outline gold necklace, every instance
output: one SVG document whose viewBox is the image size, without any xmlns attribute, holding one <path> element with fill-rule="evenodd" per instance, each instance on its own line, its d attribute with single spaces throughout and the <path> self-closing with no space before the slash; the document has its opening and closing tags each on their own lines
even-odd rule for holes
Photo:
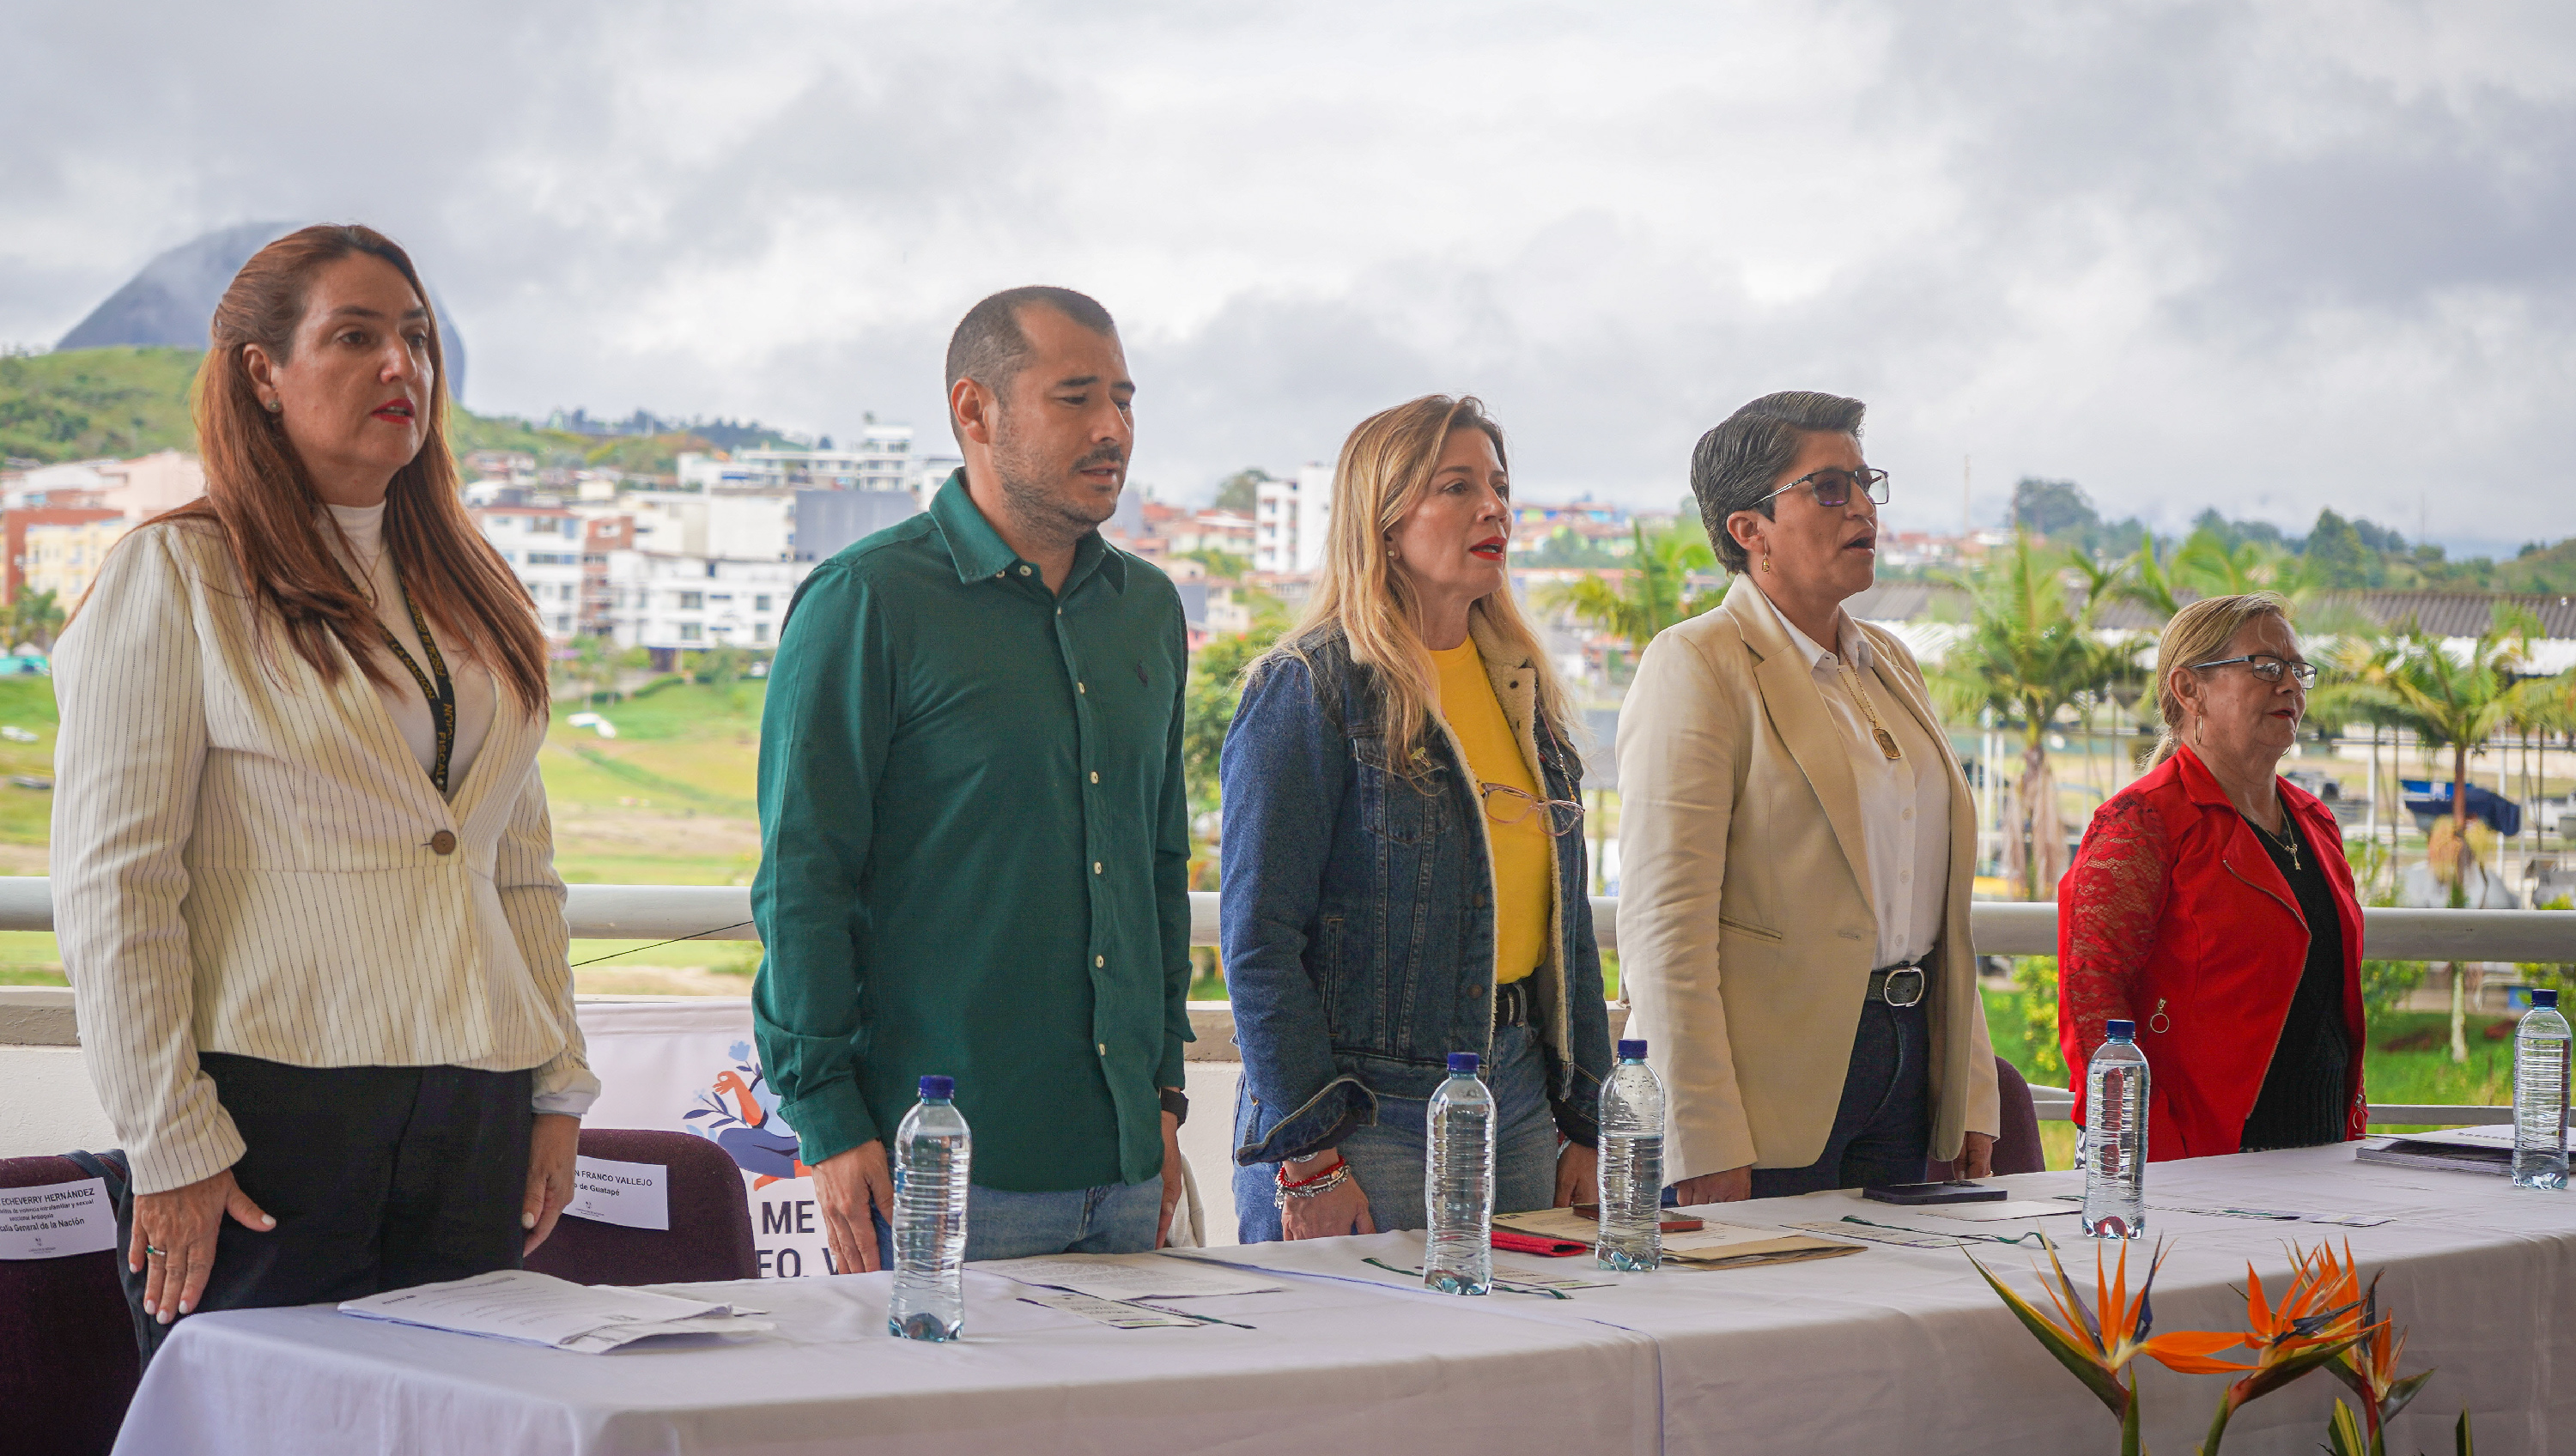
<svg viewBox="0 0 2576 1456">
<path fill-rule="evenodd" d="M 2283 806 L 2283 832 L 2277 835 L 2249 817 L 2246 821 L 2266 839 L 2278 845 L 2289 857 L 2291 870 L 2298 871 L 2301 867 L 2298 836 L 2289 816 L 2289 811 Z"/>
<path fill-rule="evenodd" d="M 1845 681 L 1870 721 L 1876 742 L 1888 760 L 1901 760 L 1902 752 L 1895 738 L 1878 717 L 1873 703 L 1862 684 L 1857 672 L 1850 663 L 1847 654 L 1836 658 L 1837 666 Z"/>
</svg>

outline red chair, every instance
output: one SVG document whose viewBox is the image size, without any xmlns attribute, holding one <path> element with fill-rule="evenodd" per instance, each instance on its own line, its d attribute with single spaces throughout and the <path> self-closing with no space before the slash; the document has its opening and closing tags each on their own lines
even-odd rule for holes
<svg viewBox="0 0 2576 1456">
<path fill-rule="evenodd" d="M 526 1259 L 527 1268 L 582 1284 L 633 1285 L 751 1279 L 760 1275 L 748 1201 L 741 1170 L 726 1151 L 705 1138 L 682 1132 L 585 1128 L 579 1137 L 582 1157 L 665 1166 L 670 1230 L 664 1231 L 623 1227 L 565 1215 L 540 1249 Z"/>
<path fill-rule="evenodd" d="M 122 1249 L 52 1259 L 0 1261 L 0 1375 L 0 1407 L 10 1418 L 0 1422 L 0 1456 L 106 1453 L 111 1449 L 141 1374 L 136 1332 L 118 1272 Z M 91 1176 L 66 1157 L 43 1156 L 0 1159 L 0 1189 L 78 1182 Z"/>
</svg>

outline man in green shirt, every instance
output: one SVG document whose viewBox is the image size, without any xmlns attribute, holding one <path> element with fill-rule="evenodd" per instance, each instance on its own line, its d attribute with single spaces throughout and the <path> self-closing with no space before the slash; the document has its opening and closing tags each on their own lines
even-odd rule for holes
<svg viewBox="0 0 2576 1456">
<path fill-rule="evenodd" d="M 1092 299 L 1061 289 L 998 293 L 968 313 L 948 348 L 951 421 L 966 460 L 926 511 L 820 563 L 795 596 L 769 681 L 758 781 L 764 852 L 751 903 L 767 951 L 753 999 L 762 1064 L 810 1165 L 836 1271 L 868 1271 L 891 1259 L 888 1146 L 923 1074 L 949 1075 L 973 1133 L 968 1258 L 1140 1251 L 1163 1241 L 1182 1185 L 1176 1139 L 1188 1022 L 1187 816 L 1180 757 L 1187 632 L 1178 593 L 1162 573 L 1102 541 L 1133 448 L 1132 386 L 1112 319 Z"/>
</svg>

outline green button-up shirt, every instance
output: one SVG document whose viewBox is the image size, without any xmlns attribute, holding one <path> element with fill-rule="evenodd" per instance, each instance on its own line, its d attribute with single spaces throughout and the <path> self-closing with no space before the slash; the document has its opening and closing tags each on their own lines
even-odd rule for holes
<svg viewBox="0 0 2576 1456">
<path fill-rule="evenodd" d="M 818 566 L 796 594 L 769 680 L 757 783 L 764 851 L 751 902 L 767 953 L 752 997 L 762 1065 L 809 1164 L 895 1132 L 923 1074 L 951 1075 L 974 1135 L 973 1182 L 1008 1191 L 1055 1191 L 1143 1181 L 1162 1169 L 1158 1086 L 1181 1087 L 1188 1019 L 1187 813 L 1180 759 L 1187 632 L 1178 593 L 1162 573 L 1087 535 L 1058 594 L 983 519 L 958 472 L 925 513 L 859 542 Z"/>
</svg>

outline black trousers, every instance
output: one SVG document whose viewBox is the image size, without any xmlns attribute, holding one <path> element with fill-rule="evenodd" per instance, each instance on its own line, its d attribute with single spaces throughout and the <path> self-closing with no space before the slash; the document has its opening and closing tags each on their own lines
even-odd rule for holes
<svg viewBox="0 0 2576 1456">
<path fill-rule="evenodd" d="M 1752 1170 L 1752 1198 L 1786 1197 L 1822 1190 L 1917 1182 L 1925 1177 L 1930 1135 L 1929 1062 L 1929 1022 L 1926 1002 L 1899 1009 L 1874 998 L 1864 1004 L 1836 1117 L 1821 1158 L 1804 1168 Z"/>
<path fill-rule="evenodd" d="M 519 1267 L 525 1234 L 521 1226 L 532 1126 L 532 1071 L 493 1073 L 445 1066 L 304 1068 L 229 1054 L 203 1053 L 199 1059 L 247 1147 L 232 1171 L 243 1191 L 278 1224 L 264 1233 L 223 1218 L 212 1273 L 197 1312 L 341 1301 L 399 1288 Z M 145 1276 L 126 1271 L 121 1258 L 131 1241 L 131 1193 L 119 1200 L 120 1266 L 146 1362 L 170 1329 L 142 1311 Z"/>
</svg>

